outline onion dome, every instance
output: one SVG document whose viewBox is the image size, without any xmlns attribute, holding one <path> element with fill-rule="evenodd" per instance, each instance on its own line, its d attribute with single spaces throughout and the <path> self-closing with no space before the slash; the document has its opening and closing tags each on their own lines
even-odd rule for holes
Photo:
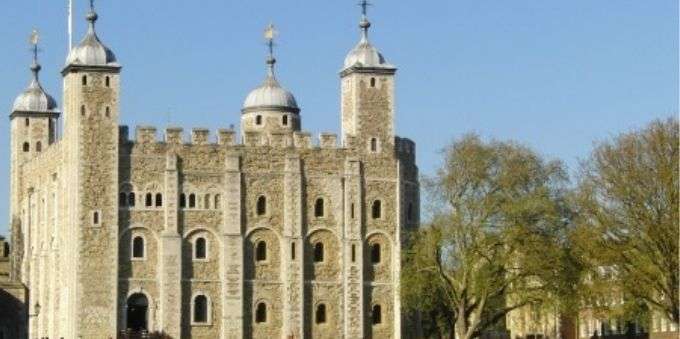
<svg viewBox="0 0 680 339">
<path fill-rule="evenodd" d="M 300 110 L 293 94 L 280 85 L 275 76 L 274 68 L 276 61 L 273 55 L 273 36 L 275 33 L 272 25 L 268 29 L 268 41 L 270 52 L 267 62 L 267 76 L 262 84 L 250 92 L 246 98 L 241 112 L 246 113 L 256 111 L 278 111 L 298 114 Z"/>
<path fill-rule="evenodd" d="M 41 67 L 37 60 L 37 35 L 34 35 L 31 40 L 35 40 L 33 48 L 34 55 L 33 62 L 30 68 L 33 75 L 32 79 L 27 88 L 15 99 L 12 110 L 14 112 L 41 113 L 57 113 L 58 111 L 57 103 L 42 87 L 39 81 L 39 74 Z"/>
<path fill-rule="evenodd" d="M 361 4 L 363 11 L 362 19 L 359 26 L 362 32 L 360 41 L 345 58 L 344 67 L 346 69 L 353 67 L 366 68 L 394 68 L 394 66 L 388 64 L 382 54 L 369 42 L 368 35 L 368 31 L 371 26 L 371 24 L 367 17 L 367 6 L 369 5 L 367 1 L 363 1 Z"/>
<path fill-rule="evenodd" d="M 99 66 L 119 66 L 119 65 L 113 52 L 100 41 L 95 30 L 95 23 L 98 17 L 91 2 L 91 8 L 86 18 L 89 23 L 88 31 L 80 44 L 72 48 L 67 58 L 66 65 L 72 65 Z"/>
</svg>

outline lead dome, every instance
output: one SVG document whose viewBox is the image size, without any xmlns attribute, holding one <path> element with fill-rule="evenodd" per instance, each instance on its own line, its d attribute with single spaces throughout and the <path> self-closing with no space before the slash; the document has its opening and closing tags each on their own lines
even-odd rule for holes
<svg viewBox="0 0 680 339">
<path fill-rule="evenodd" d="M 67 58 L 66 63 L 68 65 L 106 66 L 118 66 L 117 60 L 115 54 L 101 42 L 96 33 L 95 23 L 99 17 L 92 7 L 87 16 L 87 20 L 89 23 L 88 31 L 82 41 L 76 46 L 71 49 Z"/>
</svg>

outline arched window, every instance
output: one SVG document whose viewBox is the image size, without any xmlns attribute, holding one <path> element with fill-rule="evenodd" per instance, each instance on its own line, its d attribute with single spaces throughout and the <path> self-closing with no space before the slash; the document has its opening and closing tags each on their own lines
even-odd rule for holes
<svg viewBox="0 0 680 339">
<path fill-rule="evenodd" d="M 122 207 L 126 207 L 127 205 L 127 195 L 125 192 L 121 192 L 120 194 L 119 192 L 119 206 Z"/>
<path fill-rule="evenodd" d="M 266 198 L 265 196 L 261 196 L 259 197 L 258 197 L 256 205 L 256 214 L 260 216 L 266 214 L 267 206 Z"/>
<path fill-rule="evenodd" d="M 321 242 L 319 242 L 315 244 L 314 249 L 314 262 L 323 262 L 324 260 L 324 244 Z"/>
<path fill-rule="evenodd" d="M 30 144 L 27 142 L 26 141 L 23 145 L 23 152 L 29 152 L 30 150 Z"/>
<path fill-rule="evenodd" d="M 189 202 L 188 204 L 189 208 L 195 208 L 196 206 L 196 195 L 192 193 L 192 194 L 189 195 Z"/>
<path fill-rule="evenodd" d="M 378 142 L 377 138 L 371 138 L 370 143 L 370 148 L 371 152 L 377 152 L 378 150 Z"/>
<path fill-rule="evenodd" d="M 257 304 L 256 311 L 255 322 L 258 323 L 266 323 L 267 321 L 267 308 L 266 304 L 261 302 Z"/>
<path fill-rule="evenodd" d="M 288 124 L 288 117 L 289 116 L 285 115 L 282 118 L 282 124 L 285 126 L 289 125 Z"/>
<path fill-rule="evenodd" d="M 181 195 L 180 193 L 179 206 L 181 208 L 185 208 L 186 206 L 186 196 L 183 192 Z"/>
<path fill-rule="evenodd" d="M 315 320 L 317 324 L 321 324 L 326 323 L 326 305 L 324 304 L 319 304 L 316 309 Z"/>
<path fill-rule="evenodd" d="M 105 115 L 107 118 L 110 117 L 110 107 L 107 106 L 105 109 Z"/>
<path fill-rule="evenodd" d="M 407 221 L 412 221 L 413 217 L 413 204 L 411 203 L 409 203 L 407 209 Z"/>
<path fill-rule="evenodd" d="M 144 238 L 140 236 L 137 236 L 133 238 L 132 249 L 132 258 L 139 259 L 141 259 L 145 257 L 145 242 Z"/>
<path fill-rule="evenodd" d="M 42 145 L 40 141 L 39 140 L 36 144 L 36 152 L 41 152 L 42 148 Z"/>
<path fill-rule="evenodd" d="M 371 247 L 371 260 L 373 264 L 377 264 L 380 263 L 381 259 L 381 248 L 380 244 L 373 244 Z"/>
<path fill-rule="evenodd" d="M 206 259 L 207 257 L 207 242 L 205 238 L 204 237 L 200 237 L 195 240 L 194 245 L 194 258 L 197 259 Z"/>
<path fill-rule="evenodd" d="M 371 87 L 375 87 L 376 85 L 376 80 L 375 78 L 371 78 L 370 81 L 370 85 Z"/>
<path fill-rule="evenodd" d="M 203 208 L 205 209 L 209 209 L 211 201 L 209 193 L 204 196 Z"/>
<path fill-rule="evenodd" d="M 218 194 L 217 193 L 214 197 L 214 209 L 220 209 L 221 201 L 221 196 Z"/>
<path fill-rule="evenodd" d="M 133 207 L 135 206 L 136 201 L 135 197 L 135 193 L 134 192 L 130 192 L 128 196 L 128 206 Z"/>
<path fill-rule="evenodd" d="M 381 217 L 381 201 L 379 200 L 377 200 L 373 202 L 372 207 L 372 218 L 375 219 L 380 219 Z"/>
<path fill-rule="evenodd" d="M 322 198 L 318 198 L 315 203 L 314 213 L 315 217 L 323 217 L 325 212 L 324 199 Z"/>
<path fill-rule="evenodd" d="M 82 117 L 83 116 L 85 116 L 86 112 L 86 110 L 85 105 L 81 105 L 81 109 L 80 109 Z"/>
<path fill-rule="evenodd" d="M 82 85 L 85 86 L 87 85 L 88 79 L 87 81 L 87 77 L 88 76 L 84 75 L 82 77 Z"/>
<path fill-rule="evenodd" d="M 198 295 L 194 297 L 193 306 L 193 323 L 208 323 L 208 298 L 204 295 Z"/>
<path fill-rule="evenodd" d="M 157 193 L 155 197 L 155 206 L 158 207 L 162 207 L 163 205 L 163 198 L 161 193 Z"/>
<path fill-rule="evenodd" d="M 152 193 L 147 193 L 145 197 L 145 205 L 146 207 L 150 207 L 153 206 L 153 197 Z"/>
<path fill-rule="evenodd" d="M 260 262 L 262 261 L 266 261 L 267 259 L 267 245 L 265 241 L 261 241 L 257 243 L 256 250 L 256 261 Z"/>
<path fill-rule="evenodd" d="M 381 306 L 379 305 L 374 305 L 372 309 L 372 322 L 374 325 L 381 324 L 382 322 L 382 313 Z"/>
<path fill-rule="evenodd" d="M 262 117 L 261 115 L 257 115 L 256 118 L 256 125 L 261 125 L 262 123 Z"/>
<path fill-rule="evenodd" d="M 30 126 L 30 120 L 29 118 L 25 118 L 25 125 L 26 127 Z"/>
<path fill-rule="evenodd" d="M 110 87 L 110 77 L 108 76 L 106 76 L 105 81 L 105 85 L 107 88 Z"/>
</svg>

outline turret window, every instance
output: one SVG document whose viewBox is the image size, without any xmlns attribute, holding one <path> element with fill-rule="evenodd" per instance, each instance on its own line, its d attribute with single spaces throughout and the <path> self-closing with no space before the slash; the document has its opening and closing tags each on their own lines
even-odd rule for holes
<svg viewBox="0 0 680 339">
<path fill-rule="evenodd" d="M 216 194 L 214 197 L 214 209 L 218 210 L 219 209 L 220 209 L 221 202 L 221 198 L 220 194 Z"/>
<path fill-rule="evenodd" d="M 258 323 L 266 323 L 267 321 L 267 306 L 266 304 L 261 302 L 257 304 L 256 311 L 255 322 Z"/>
<path fill-rule="evenodd" d="M 152 207 L 153 205 L 153 195 L 151 193 L 147 193 L 145 197 L 145 206 L 148 207 Z"/>
<path fill-rule="evenodd" d="M 25 125 L 26 127 L 30 126 L 30 120 L 29 118 L 25 118 Z"/>
<path fill-rule="evenodd" d="M 163 198 L 161 193 L 157 193 L 155 199 L 155 206 L 158 207 L 162 207 L 163 205 Z"/>
<path fill-rule="evenodd" d="M 258 197 L 256 205 L 256 214 L 259 216 L 265 215 L 267 211 L 267 203 L 266 198 L 265 196 L 262 196 Z"/>
<path fill-rule="evenodd" d="M 128 196 L 128 204 L 130 207 L 134 207 L 136 202 L 135 192 L 130 192 Z"/>
<path fill-rule="evenodd" d="M 371 313 L 372 320 L 372 324 L 377 325 L 382 323 L 382 313 L 381 306 L 379 305 L 374 305 L 372 309 L 372 315 Z"/>
<path fill-rule="evenodd" d="M 352 244 L 351 249 L 351 260 L 352 262 L 356 262 L 356 245 L 354 244 Z"/>
<path fill-rule="evenodd" d="M 211 198 L 209 194 L 206 194 L 204 197 L 204 203 L 203 208 L 206 209 L 210 209 Z"/>
<path fill-rule="evenodd" d="M 380 219 L 382 215 L 382 211 L 381 205 L 382 205 L 380 200 L 377 200 L 373 202 L 372 209 L 372 218 L 375 219 Z"/>
<path fill-rule="evenodd" d="M 261 115 L 257 115 L 255 121 L 256 125 L 258 125 L 258 126 L 262 124 L 262 117 Z"/>
<path fill-rule="evenodd" d="M 100 223 L 100 215 L 99 211 L 94 211 L 92 215 L 93 217 L 92 216 L 93 221 L 93 225 L 99 225 Z"/>
<path fill-rule="evenodd" d="M 380 244 L 373 244 L 371 247 L 371 260 L 373 264 L 379 264 L 381 261 L 381 248 Z"/>
<path fill-rule="evenodd" d="M 107 88 L 110 87 L 110 77 L 108 76 L 106 76 L 105 81 L 105 85 Z"/>
<path fill-rule="evenodd" d="M 376 80 L 375 78 L 371 78 L 370 81 L 370 85 L 371 87 L 375 87 L 376 85 Z"/>
<path fill-rule="evenodd" d="M 325 208 L 324 199 L 322 198 L 318 198 L 315 203 L 314 210 L 314 216 L 317 217 L 324 217 L 325 213 Z"/>
<path fill-rule="evenodd" d="M 195 240 L 194 245 L 194 259 L 207 259 L 207 243 L 206 238 L 202 237 L 199 237 Z"/>
<path fill-rule="evenodd" d="M 316 309 L 315 320 L 316 324 L 322 324 L 326 323 L 326 305 L 324 304 L 319 304 Z"/>
<path fill-rule="evenodd" d="M 30 144 L 27 142 L 26 141 L 23 145 L 23 152 L 29 152 L 30 150 Z"/>
<path fill-rule="evenodd" d="M 189 195 L 189 199 L 188 206 L 190 208 L 195 208 L 196 206 L 196 195 L 192 193 L 192 194 Z"/>
<path fill-rule="evenodd" d="M 374 153 L 378 152 L 379 148 L 379 143 L 377 138 L 371 138 L 370 141 L 370 151 Z"/>
<path fill-rule="evenodd" d="M 324 260 L 324 244 L 321 242 L 319 242 L 315 244 L 314 249 L 314 262 L 323 262 Z"/>
<path fill-rule="evenodd" d="M 261 262 L 266 261 L 267 259 L 267 245 L 265 241 L 261 241 L 257 243 L 256 250 L 256 261 Z"/>
<path fill-rule="evenodd" d="M 286 115 L 285 114 L 282 118 L 282 122 L 283 126 L 287 126 L 288 124 L 288 116 Z"/>
<path fill-rule="evenodd" d="M 209 305 L 208 298 L 204 295 L 198 295 L 194 297 L 193 306 L 193 323 L 201 324 L 205 324 L 209 322 Z"/>
<path fill-rule="evenodd" d="M 82 84 L 83 86 L 87 86 L 88 82 L 87 76 L 85 75 L 83 75 L 82 78 Z"/>
<path fill-rule="evenodd" d="M 145 239 L 141 236 L 136 236 L 133 238 L 132 245 L 132 258 L 135 259 L 141 259 L 145 258 Z"/>
<path fill-rule="evenodd" d="M 110 117 L 110 107 L 107 106 L 105 109 L 105 115 L 107 118 Z"/>
</svg>

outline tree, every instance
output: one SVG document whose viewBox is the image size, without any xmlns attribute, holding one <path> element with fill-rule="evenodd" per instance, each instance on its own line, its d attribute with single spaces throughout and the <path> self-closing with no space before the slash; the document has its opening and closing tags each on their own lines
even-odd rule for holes
<svg viewBox="0 0 680 339">
<path fill-rule="evenodd" d="M 529 305 L 544 305 L 562 292 L 565 256 L 562 246 L 565 236 L 567 210 L 564 197 L 567 176 L 560 162 L 544 160 L 528 148 L 509 142 L 484 142 L 474 135 L 467 135 L 444 150 L 444 164 L 433 178 L 426 179 L 425 185 L 430 195 L 430 202 L 435 206 L 431 223 L 411 235 L 405 257 L 402 279 L 402 297 L 406 308 L 419 311 L 425 319 L 424 327 L 435 328 L 439 336 L 447 335 L 461 339 L 478 337 L 486 330 L 492 329 L 512 310 Z"/>
<path fill-rule="evenodd" d="M 678 186 L 679 165 L 678 156 L 679 131 L 677 118 L 664 121 L 655 121 L 642 130 L 622 134 L 612 140 L 598 144 L 591 156 L 583 164 L 579 179 L 576 197 L 579 250 L 583 261 L 589 268 L 588 279 L 592 286 L 591 295 L 596 295 L 602 286 L 611 291 L 613 286 L 617 287 L 615 291 L 626 298 L 625 308 L 636 308 L 641 304 L 653 311 L 659 312 L 676 324 L 680 321 L 678 243 L 679 239 Z M 594 302 L 597 298 L 592 297 L 593 304 L 603 304 Z"/>
</svg>

